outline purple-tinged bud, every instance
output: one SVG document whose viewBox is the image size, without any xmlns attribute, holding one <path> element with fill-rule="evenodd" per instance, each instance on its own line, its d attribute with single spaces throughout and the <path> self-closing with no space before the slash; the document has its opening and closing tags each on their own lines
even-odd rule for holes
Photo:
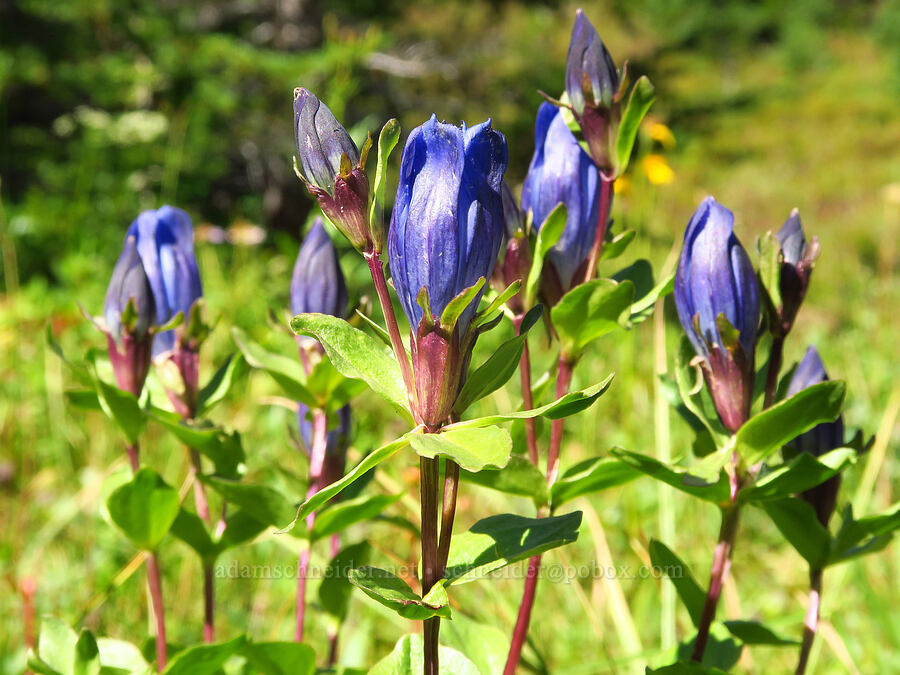
<svg viewBox="0 0 900 675">
<path fill-rule="evenodd" d="M 676 306 L 681 323 L 698 356 L 708 386 L 722 422 L 733 433 L 749 418 L 753 386 L 755 350 L 759 317 L 759 298 L 756 276 L 747 253 L 733 232 L 733 213 L 709 196 L 694 213 L 686 229 L 683 248 L 676 273 L 674 290 Z"/>
<path fill-rule="evenodd" d="M 138 252 L 136 238 L 129 235 L 125 241 L 123 250 L 115 265 L 105 298 L 104 315 L 107 331 L 109 356 L 119 388 L 139 397 L 151 364 L 152 330 L 155 324 L 156 310 L 152 291 Z"/>
<path fill-rule="evenodd" d="M 566 67 L 566 93 L 593 159 L 601 172 L 610 177 L 614 174 L 614 155 L 617 130 L 621 116 L 620 101 L 624 92 L 619 92 L 621 81 L 612 58 L 592 24 L 579 8 L 573 27 Z"/>
<path fill-rule="evenodd" d="M 796 451 L 809 453 L 817 457 L 844 445 L 844 429 L 843 420 L 840 415 L 835 421 L 822 423 L 794 439 L 789 445 Z M 794 372 L 788 387 L 787 396 L 791 396 L 806 388 L 829 380 L 828 376 L 820 357 L 814 346 L 810 346 Z M 828 521 L 835 508 L 838 490 L 840 485 L 840 475 L 836 475 L 823 483 L 801 494 L 802 498 L 813 506 L 822 525 L 827 527 Z"/>
<path fill-rule="evenodd" d="M 341 317 L 345 316 L 348 299 L 347 290 L 344 277 L 339 264 L 337 252 L 325 228 L 321 217 L 317 217 L 302 244 L 299 251 L 293 270 L 290 289 L 291 311 L 295 314 L 308 313 L 318 313 Z"/>
<path fill-rule="evenodd" d="M 546 219 L 561 202 L 566 208 L 567 221 L 562 234 L 548 254 L 542 275 L 542 292 L 547 303 L 552 306 L 573 286 L 573 281 L 584 277 L 584 269 L 595 241 L 600 199 L 600 179 L 598 170 L 591 158 L 582 148 L 567 125 L 561 112 L 550 103 L 543 102 L 538 109 L 535 131 L 535 149 L 522 190 L 522 208 L 532 213 L 535 230 L 540 231 Z"/>
<path fill-rule="evenodd" d="M 443 325 L 441 317 L 451 300 L 478 283 L 481 278 L 490 279 L 503 237 L 505 221 L 501 194 L 501 184 L 508 160 L 507 145 L 504 136 L 491 128 L 490 120 L 470 128 L 441 123 L 433 116 L 428 122 L 412 131 L 403 150 L 398 188 L 388 239 L 389 262 L 394 285 L 410 326 L 420 421 L 433 428 L 445 422 L 456 396 L 475 338 L 469 328 L 484 288 L 478 291 L 451 325 Z M 419 301 L 426 293 L 428 310 L 427 315 Z"/>
<path fill-rule="evenodd" d="M 525 217 L 506 181 L 501 184 L 501 194 L 505 224 L 504 244 L 501 248 L 500 258 L 494 269 L 491 281 L 496 291 L 500 293 L 517 281 L 524 283 L 530 271 L 532 260 L 528 238 L 525 229 Z M 521 291 L 509 299 L 506 304 L 512 312 L 519 315 L 527 311 L 522 302 Z"/>
<path fill-rule="evenodd" d="M 384 231 L 377 222 L 370 227 L 368 215 L 369 199 L 369 183 L 365 166 L 369 146 L 367 142 L 361 155 L 349 135 L 325 104 L 303 87 L 294 91 L 294 125 L 300 176 L 305 182 L 308 190 L 317 200 L 324 214 L 357 250 L 381 252 L 384 241 Z"/>
<path fill-rule="evenodd" d="M 326 449 L 319 484 L 319 490 L 343 477 L 346 463 L 346 451 L 349 444 L 351 426 L 352 422 L 351 408 L 348 403 L 337 411 L 338 423 L 337 427 L 328 430 L 326 436 Z M 309 409 L 304 403 L 298 403 L 298 426 L 304 452 L 309 456 L 312 450 L 313 440 L 313 424 L 308 415 Z"/>
<path fill-rule="evenodd" d="M 794 209 L 778 233 L 777 238 L 781 246 L 782 260 L 780 271 L 779 288 L 782 306 L 770 308 L 774 312 L 771 323 L 771 331 L 778 337 L 785 337 L 790 331 L 807 291 L 813 267 L 819 252 L 819 245 L 817 237 L 813 237 L 808 243 L 805 238 L 798 210 Z"/>
<path fill-rule="evenodd" d="M 167 395 L 178 413 L 187 419 L 194 415 L 199 384 L 199 347 L 208 330 L 201 320 L 198 301 L 202 298 L 202 286 L 194 250 L 192 223 L 187 213 L 180 209 L 166 205 L 157 210 L 143 211 L 129 228 L 128 235 L 136 237 L 138 251 L 154 295 L 157 325 L 165 325 L 181 312 L 185 322 L 175 329 L 158 333 L 153 340 L 153 356 L 162 368 L 171 368 L 167 362 L 173 363 L 180 377 L 180 383 L 170 379 L 167 369 L 163 378 Z"/>
</svg>

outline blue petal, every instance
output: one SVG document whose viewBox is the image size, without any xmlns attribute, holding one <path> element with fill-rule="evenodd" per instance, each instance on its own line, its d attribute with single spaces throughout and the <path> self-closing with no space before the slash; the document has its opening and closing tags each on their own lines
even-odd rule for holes
<svg viewBox="0 0 900 675">
<path fill-rule="evenodd" d="M 798 365 L 793 374 L 786 393 L 788 397 L 792 396 L 800 391 L 816 384 L 824 382 L 828 380 L 828 376 L 823 363 L 815 347 L 811 345 L 808 348 L 803 358 Z"/>
<path fill-rule="evenodd" d="M 608 106 L 619 86 L 619 77 L 612 58 L 592 24 L 579 8 L 576 13 L 566 64 L 566 89 L 570 102 L 577 113 L 581 114 L 586 104 L 583 91 L 584 79 L 588 80 L 595 103 Z"/>
<path fill-rule="evenodd" d="M 340 267 L 336 250 L 325 228 L 321 217 L 317 216 L 312 227 L 303 242 L 294 266 L 291 283 L 291 311 L 295 314 L 316 312 L 341 317 L 345 314 L 347 302 L 347 291 L 344 277 Z"/>
<path fill-rule="evenodd" d="M 333 193 L 335 178 L 340 173 L 340 160 L 343 153 L 347 154 L 352 164 L 356 165 L 359 160 L 358 150 L 346 130 L 337 120 L 329 108 L 306 89 L 300 88 L 295 92 L 294 107 L 295 142 L 297 146 L 298 158 L 303 175 L 314 185 Z"/>
<path fill-rule="evenodd" d="M 805 252 L 806 242 L 798 210 L 794 209 L 776 236 L 780 242 L 785 262 L 796 266 L 801 260 Z"/>
</svg>

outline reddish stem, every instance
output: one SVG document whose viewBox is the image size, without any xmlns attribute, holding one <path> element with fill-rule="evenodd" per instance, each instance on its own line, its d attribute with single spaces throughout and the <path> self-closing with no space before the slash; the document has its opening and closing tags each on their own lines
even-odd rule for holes
<svg viewBox="0 0 900 675">
<path fill-rule="evenodd" d="M 401 336 L 392 305 L 382 263 L 379 257 L 373 252 L 366 252 L 364 255 L 368 264 L 385 319 L 386 324 L 395 356 L 399 363 L 410 402 L 410 409 L 415 410 L 413 401 L 415 394 L 415 388 L 412 370 Z"/>
<path fill-rule="evenodd" d="M 528 630 L 532 608 L 535 600 L 537 582 L 541 563 L 541 555 L 536 555 L 529 559 L 523 595 L 519 610 L 506 665 L 504 671 L 504 675 L 514 675 L 518 666 Z"/>
<path fill-rule="evenodd" d="M 457 500 L 460 466 L 454 461 L 446 459 L 445 479 L 442 502 L 442 513 L 438 553 L 438 564 L 440 572 L 439 579 L 444 576 L 451 540 Z"/>
<path fill-rule="evenodd" d="M 130 444 L 126 444 L 126 452 L 128 456 L 130 465 L 133 473 L 137 473 L 139 469 L 139 452 L 137 446 Z"/>
<path fill-rule="evenodd" d="M 798 665 L 795 674 L 804 675 L 807 667 L 810 653 L 816 635 L 819 616 L 822 586 L 823 569 L 810 570 L 810 585 L 809 600 L 804 629 L 804 633 Z"/>
<path fill-rule="evenodd" d="M 204 574 L 204 617 L 203 634 L 204 642 L 209 643 L 214 642 L 214 572 L 212 566 L 206 565 L 203 570 Z"/>
<path fill-rule="evenodd" d="M 612 202 L 614 179 L 606 179 L 601 172 L 600 177 L 601 182 L 600 189 L 600 202 L 598 210 L 598 217 L 596 229 L 594 243 L 589 256 L 585 273 L 584 282 L 591 281 L 594 277 L 604 242 L 610 214 Z"/>
<path fill-rule="evenodd" d="M 306 497 L 308 501 L 321 487 L 320 482 L 327 446 L 327 416 L 323 410 L 315 410 L 313 414 L 313 439 L 310 454 L 310 483 Z M 300 553 L 298 557 L 298 576 L 295 641 L 303 642 L 304 633 L 305 611 L 306 581 L 310 558 L 310 546 L 306 546 Z M 315 511 L 307 516 L 306 521 L 307 529 L 311 533 L 315 520 Z"/>
<path fill-rule="evenodd" d="M 519 366 L 522 396 L 524 409 L 529 410 L 534 408 L 531 381 L 531 370 L 529 344 L 526 338 L 523 344 L 523 349 Z M 539 460 L 536 433 L 536 423 L 534 418 L 527 418 L 524 420 L 526 435 L 527 447 L 530 461 L 537 467 Z M 514 320 L 514 324 L 517 336 L 521 334 L 521 324 L 525 315 L 517 315 Z"/>
<path fill-rule="evenodd" d="M 438 460 L 420 457 L 421 540 L 422 558 L 422 596 L 426 595 L 442 576 L 438 558 L 438 524 L 437 520 L 438 478 Z M 438 640 L 440 620 L 437 616 L 424 621 L 424 675 L 439 675 Z"/>
<path fill-rule="evenodd" d="M 555 483 L 558 473 L 558 465 L 564 427 L 564 419 L 557 419 L 552 422 L 550 443 L 548 455 L 547 478 L 548 485 Z M 559 356 L 556 389 L 556 395 L 557 399 L 567 394 L 571 383 L 573 366 L 572 360 L 564 353 Z"/>
<path fill-rule="evenodd" d="M 733 505 L 723 510 L 719 539 L 715 549 L 708 590 L 698 628 L 698 634 L 694 644 L 691 659 L 696 662 L 701 662 L 704 654 L 709 635 L 710 628 L 715 616 L 718 601 L 730 568 L 732 551 L 739 521 L 739 508 Z"/>
<path fill-rule="evenodd" d="M 162 672 L 166 666 L 167 658 L 166 631 L 162 591 L 158 561 L 155 553 L 149 553 L 146 561 L 151 599 L 156 620 L 156 640 L 157 670 Z"/>
</svg>

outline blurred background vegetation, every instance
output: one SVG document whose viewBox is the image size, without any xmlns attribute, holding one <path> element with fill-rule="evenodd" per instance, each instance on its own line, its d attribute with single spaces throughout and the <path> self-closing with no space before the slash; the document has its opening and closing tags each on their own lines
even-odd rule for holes
<svg viewBox="0 0 900 675">
<path fill-rule="evenodd" d="M 391 0 L 0 0 L 0 461 L 0 674 L 24 668 L 24 596 L 30 595 L 37 610 L 132 641 L 146 633 L 142 574 L 122 574 L 133 554 L 99 514 L 104 478 L 124 464 L 116 435 L 101 415 L 70 409 L 63 395 L 69 383 L 62 364 L 42 343 L 48 321 L 70 355 L 104 343 L 82 318 L 76 303 L 97 313 L 126 227 L 140 210 L 170 203 L 186 208 L 198 226 L 198 255 L 209 305 L 221 322 L 203 355 L 206 374 L 233 349 L 227 327 L 237 325 L 291 354 L 290 338 L 270 330 L 266 312 L 285 313 L 290 269 L 312 202 L 292 173 L 292 89 L 311 88 L 360 139 L 395 115 L 407 130 L 431 116 L 474 123 L 489 116 L 510 141 L 510 183 L 520 184 L 529 163 L 538 90 L 560 93 L 574 4 L 461 0 L 408 3 Z M 851 472 L 841 502 L 853 501 L 858 516 L 897 500 L 900 465 L 896 462 L 900 285 L 896 282 L 900 204 L 900 1 L 629 0 L 584 6 L 618 63 L 628 59 L 632 73 L 650 75 L 658 95 L 629 176 L 620 182 L 613 217 L 640 233 L 628 255 L 671 265 L 685 223 L 701 198 L 710 193 L 735 211 L 739 235 L 749 250 L 756 235 L 778 226 L 798 206 L 808 233 L 820 236 L 823 252 L 786 358 L 795 359 L 814 341 L 832 374 L 849 382 L 847 424 L 880 434 L 874 451 Z M 529 663 L 554 673 L 643 672 L 639 664 L 659 658 L 661 583 L 644 579 L 582 579 L 575 585 L 545 583 L 539 591 Z M 900 672 L 900 546 L 826 575 L 824 617 L 816 673 Z M 553 555 L 556 562 L 604 561 L 635 568 L 648 561 L 646 542 L 659 535 L 658 500 L 677 515 L 673 546 L 705 583 L 717 523 L 710 509 L 642 481 L 576 504 L 588 513 L 579 543 Z M 615 369 L 615 389 L 570 428 L 564 466 L 616 444 L 654 455 L 654 333 L 652 321 L 604 342 L 575 378 L 584 386 Z M 732 618 L 759 618 L 798 636 L 804 611 L 805 568 L 761 513 L 750 512 L 742 529 L 723 612 Z M 252 476 L 292 486 L 278 466 L 304 474 L 290 439 L 291 413 L 270 401 L 275 387 L 256 375 L 245 394 L 218 411 L 220 419 L 243 433 Z M 219 582 L 220 636 L 248 631 L 259 640 L 291 636 L 293 581 L 256 579 Z M 183 600 L 199 593 L 197 564 L 183 546 L 171 540 L 162 552 L 173 642 L 199 640 L 199 604 Z M 372 663 L 409 627 L 358 597 L 345 632 L 342 661 L 350 666 Z M 462 587 L 457 595 L 464 610 L 510 633 L 522 582 L 508 580 Z M 400 429 L 385 428 L 379 402 L 364 395 L 357 406 L 356 447 L 362 453 Z M 151 428 L 146 459 L 177 485 L 187 469 L 181 448 Z M 463 490 L 459 528 L 490 512 L 532 507 L 471 486 Z M 743 653 L 740 670 L 752 673 L 787 672 L 795 653 L 768 647 Z M 294 552 L 275 536 L 233 554 L 243 563 L 292 564 Z M 381 556 L 407 555 L 393 526 L 382 524 L 353 534 L 370 537 Z M 356 254 L 344 250 L 343 263 L 356 298 L 371 293 Z M 384 471 L 380 489 L 413 484 L 415 477 L 401 460 Z M 672 416 L 672 452 L 684 456 L 687 430 Z M 517 386 L 512 385 L 482 405 L 518 406 Z M 679 327 L 670 306 L 663 325 L 671 354 Z M 688 637 L 689 621 L 679 609 L 678 638 Z M 313 640 L 324 641 L 326 626 L 314 623 Z"/>
</svg>

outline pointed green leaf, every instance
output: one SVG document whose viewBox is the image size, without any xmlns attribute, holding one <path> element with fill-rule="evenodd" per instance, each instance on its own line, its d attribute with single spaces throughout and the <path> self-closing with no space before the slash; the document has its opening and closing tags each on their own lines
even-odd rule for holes
<svg viewBox="0 0 900 675">
<path fill-rule="evenodd" d="M 178 414 L 157 408 L 152 406 L 146 416 L 161 425 L 189 448 L 196 450 L 213 461 L 217 473 L 225 477 L 237 478 L 239 467 L 246 461 L 239 434 L 235 432 L 228 432 L 206 420 L 195 421 L 182 419 Z"/>
<path fill-rule="evenodd" d="M 440 317 L 440 322 L 443 327 L 451 332 L 463 311 L 471 304 L 475 297 L 485 285 L 485 277 L 481 276 L 473 285 L 468 287 L 456 295 L 446 306 Z"/>
<path fill-rule="evenodd" d="M 101 672 L 113 674 L 126 673 L 130 675 L 150 675 L 153 671 L 143 656 L 139 648 L 135 645 L 122 640 L 101 637 L 97 639 L 100 657 Z"/>
<path fill-rule="evenodd" d="M 200 476 L 196 477 L 203 483 L 213 488 L 229 503 L 239 508 L 263 524 L 278 527 L 282 527 L 294 518 L 295 510 L 293 502 L 279 492 L 268 486 L 243 483 L 214 476 Z"/>
<path fill-rule="evenodd" d="M 97 642 L 92 633 L 87 629 L 82 629 L 75 645 L 74 654 L 73 675 L 99 675 L 101 666 L 100 661 L 100 657 Z"/>
<path fill-rule="evenodd" d="M 503 291 L 491 300 L 486 308 L 478 313 L 473 321 L 473 326 L 478 326 L 488 322 L 494 318 L 494 313 L 499 310 L 501 306 L 520 291 L 522 284 L 521 280 L 516 280 Z"/>
<path fill-rule="evenodd" d="M 655 571 L 663 572 L 674 585 L 677 594 L 687 610 L 693 624 L 699 627 L 707 593 L 701 588 L 688 567 L 673 551 L 660 541 L 652 539 L 649 546 L 650 559 Z"/>
<path fill-rule="evenodd" d="M 377 663 L 368 671 L 368 675 L 421 675 L 424 671 L 424 642 L 422 636 L 417 634 L 403 636 L 389 655 Z M 479 675 L 479 670 L 469 659 L 460 652 L 445 646 L 439 646 L 440 675 Z"/>
<path fill-rule="evenodd" d="M 563 504 L 583 495 L 589 494 L 625 484 L 644 474 L 613 457 L 591 458 L 577 464 L 565 472 L 553 485 L 551 489 L 551 500 L 552 510 L 556 510 Z"/>
<path fill-rule="evenodd" d="M 820 484 L 839 473 L 856 460 L 856 452 L 849 448 L 839 448 L 817 458 L 808 453 L 800 453 L 789 462 L 773 468 L 769 472 L 762 476 L 750 487 L 741 490 L 738 494 L 738 503 L 746 503 L 786 497 L 803 492 Z"/>
<path fill-rule="evenodd" d="M 137 399 L 133 395 L 107 383 L 94 374 L 94 383 L 100 405 L 106 415 L 116 423 L 130 444 L 136 444 L 145 425 L 146 419 Z"/>
<path fill-rule="evenodd" d="M 510 644 L 510 639 L 506 632 L 494 626 L 474 621 L 461 613 L 457 613 L 452 621 L 442 623 L 440 634 L 441 640 L 451 647 L 466 655 L 476 667 L 481 675 L 495 675 L 502 672 L 506 662 Z M 444 653 L 440 657 L 442 671 L 444 668 Z"/>
<path fill-rule="evenodd" d="M 819 423 L 834 421 L 840 413 L 845 393 L 845 384 L 840 381 L 827 381 L 804 389 L 787 400 L 782 401 L 753 417 L 738 430 L 736 436 L 736 449 L 743 462 L 751 466 L 763 460 L 799 435 L 811 429 Z"/>
<path fill-rule="evenodd" d="M 691 364 L 696 355 L 690 342 L 686 336 L 682 336 L 676 356 L 675 367 L 675 379 L 683 404 L 709 432 L 717 448 L 721 449 L 731 445 L 731 435 L 722 424 L 710 395 L 704 384 L 704 379 L 699 368 Z"/>
<path fill-rule="evenodd" d="M 237 327 L 232 327 L 232 337 L 250 366 L 267 372 L 281 387 L 289 398 L 299 401 L 310 407 L 316 407 L 316 401 L 306 386 L 306 375 L 302 366 L 297 359 L 286 357 L 267 350 L 257 343 L 251 340 L 245 332 Z"/>
<path fill-rule="evenodd" d="M 348 577 L 350 583 L 362 590 L 370 597 L 407 619 L 422 620 L 435 616 L 451 619 L 449 602 L 443 580 L 435 585 L 424 598 L 415 593 L 407 583 L 390 572 L 376 567 L 366 566 L 349 571 Z"/>
<path fill-rule="evenodd" d="M 310 539 L 314 541 L 344 530 L 353 524 L 362 521 L 372 519 L 402 498 L 403 493 L 393 495 L 383 495 L 365 496 L 335 504 L 317 515 Z"/>
<path fill-rule="evenodd" d="M 511 514 L 501 514 L 482 519 L 473 525 L 467 532 L 454 536 L 450 549 L 445 576 L 449 583 L 464 583 L 485 577 L 493 571 L 518 561 L 577 540 L 582 515 L 580 511 L 562 515 L 540 518 L 528 518 Z"/>
<path fill-rule="evenodd" d="M 228 549 L 245 543 L 255 538 L 266 528 L 266 524 L 255 518 L 247 512 L 242 510 L 234 510 L 226 517 L 225 528 L 219 540 L 216 544 L 216 548 L 219 553 Z"/>
<path fill-rule="evenodd" d="M 623 175 L 628 166 L 638 130 L 643 119 L 655 100 L 655 90 L 649 79 L 645 76 L 641 76 L 636 82 L 632 90 L 628 104 L 623 113 L 617 134 L 616 143 L 616 177 Z"/>
<path fill-rule="evenodd" d="M 629 229 L 615 235 L 604 243 L 599 260 L 609 260 L 614 259 L 622 255 L 635 238 L 636 234 L 635 230 Z"/>
<path fill-rule="evenodd" d="M 330 561 L 318 590 L 319 601 L 325 611 L 342 622 L 346 615 L 352 587 L 348 579 L 348 574 L 351 569 L 362 567 L 368 562 L 371 554 L 371 548 L 368 542 L 363 541 L 343 548 Z"/>
<path fill-rule="evenodd" d="M 368 455 L 353 469 L 342 478 L 319 491 L 303 503 L 299 508 L 294 519 L 287 527 L 283 528 L 280 532 L 288 532 L 309 515 L 380 463 L 391 457 L 399 451 L 409 445 L 409 441 L 404 437 L 379 448 Z"/>
<path fill-rule="evenodd" d="M 634 284 L 630 281 L 616 282 L 610 279 L 596 279 L 575 287 L 567 293 L 563 297 L 551 310 L 551 320 L 560 337 L 563 352 L 576 357 L 591 342 L 623 326 L 628 320 L 634 295 Z"/>
<path fill-rule="evenodd" d="M 321 343 L 335 368 L 345 377 L 363 380 L 377 393 L 389 401 L 408 422 L 413 422 L 407 406 L 407 394 L 399 365 L 394 357 L 378 341 L 339 318 L 322 314 L 301 314 L 291 319 L 291 327 L 298 334 L 313 336 Z"/>
<path fill-rule="evenodd" d="M 381 131 L 378 141 L 378 152 L 375 179 L 373 185 L 373 197 L 369 205 L 369 222 L 374 224 L 376 216 L 376 208 L 380 206 L 384 210 L 387 179 L 387 163 L 392 152 L 398 142 L 401 130 L 398 120 L 392 118 L 386 122 Z"/>
<path fill-rule="evenodd" d="M 776 309 L 780 309 L 783 303 L 780 293 L 781 266 L 782 260 L 781 244 L 775 234 L 771 232 L 767 232 L 757 239 L 757 249 L 759 257 L 759 270 L 758 274 L 764 297 Z"/>
<path fill-rule="evenodd" d="M 601 382 L 581 391 L 571 392 L 548 404 L 534 409 L 492 415 L 451 424 L 443 428 L 446 431 L 467 428 L 478 428 L 494 425 L 508 420 L 527 419 L 542 416 L 552 419 L 559 419 L 573 415 L 589 407 L 603 394 L 608 390 L 614 376 L 611 374 Z"/>
<path fill-rule="evenodd" d="M 523 300 L 524 306 L 529 307 L 533 305 L 539 288 L 545 257 L 561 237 L 567 223 L 567 212 L 564 204 L 560 202 L 547 217 L 538 232 L 534 247 L 534 253 L 530 270 L 525 285 Z"/>
<path fill-rule="evenodd" d="M 525 457 L 518 455 L 512 455 L 507 465 L 502 469 L 487 469 L 477 472 L 461 471 L 460 476 L 463 480 L 502 492 L 532 498 L 539 505 L 544 505 L 549 501 L 547 483 L 544 474 Z"/>
<path fill-rule="evenodd" d="M 254 668 L 253 672 L 263 675 L 312 675 L 316 672 L 315 653 L 310 645 L 293 642 L 251 642 L 247 641 L 240 652 Z"/>
<path fill-rule="evenodd" d="M 197 417 L 204 417 L 211 409 L 225 398 L 234 384 L 243 378 L 248 373 L 248 364 L 241 354 L 231 354 L 206 384 L 197 393 Z"/>
<path fill-rule="evenodd" d="M 137 547 L 146 551 L 154 551 L 173 523 L 179 513 L 179 499 L 177 491 L 165 483 L 163 479 L 152 469 L 142 467 L 131 480 L 114 491 L 107 500 L 107 508 L 112 520 Z"/>
<path fill-rule="evenodd" d="M 690 474 L 686 469 L 671 467 L 653 458 L 619 448 L 612 448 L 611 454 L 630 466 L 655 479 L 665 483 L 683 492 L 721 506 L 730 504 L 730 488 L 728 477 L 722 471 L 717 482 L 709 484 Z"/>
<path fill-rule="evenodd" d="M 852 512 L 852 508 L 848 506 L 843 515 L 841 526 L 834 538 L 831 552 L 827 564 L 831 565 L 863 555 L 882 550 L 890 541 L 894 533 L 900 526 L 900 503 L 896 503 L 882 514 L 865 517 L 858 520 L 854 519 Z"/>
<path fill-rule="evenodd" d="M 828 530 L 821 525 L 812 506 L 804 500 L 797 498 L 782 499 L 765 501 L 760 504 L 786 539 L 809 564 L 812 569 L 819 569 L 824 566 L 830 548 L 831 538 Z"/>
<path fill-rule="evenodd" d="M 728 631 L 742 642 L 749 645 L 792 646 L 800 644 L 797 640 L 783 637 L 779 635 L 759 622 L 755 621 L 734 620 L 723 622 Z"/>
<path fill-rule="evenodd" d="M 191 548 L 204 560 L 213 560 L 217 552 L 216 546 L 210 536 L 202 519 L 194 513 L 188 511 L 182 507 L 172 524 L 170 531 L 172 535 L 186 544 Z"/>
</svg>

